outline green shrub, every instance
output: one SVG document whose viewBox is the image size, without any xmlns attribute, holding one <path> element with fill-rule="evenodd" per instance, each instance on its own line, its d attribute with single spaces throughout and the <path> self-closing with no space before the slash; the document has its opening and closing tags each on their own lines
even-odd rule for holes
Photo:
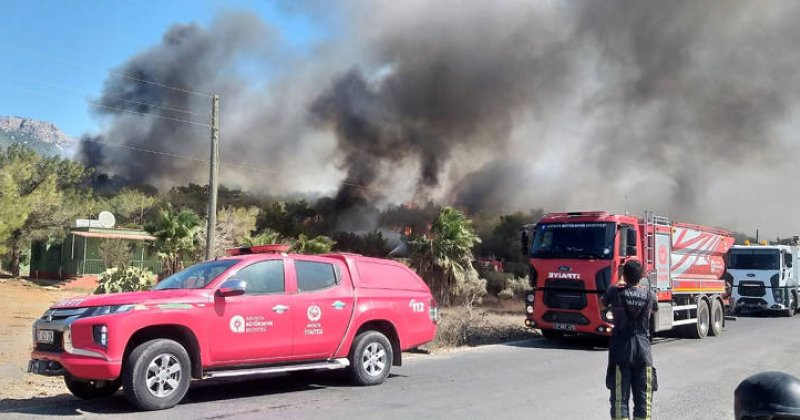
<svg viewBox="0 0 800 420">
<path fill-rule="evenodd" d="M 484 273 L 487 283 L 486 289 L 488 293 L 502 299 L 507 299 L 524 296 L 525 292 L 530 288 L 527 277 L 514 277 L 512 273 L 488 271 Z"/>
<path fill-rule="evenodd" d="M 512 261 L 508 261 L 505 263 L 504 270 L 506 272 L 511 273 L 516 277 L 525 277 L 529 274 L 530 268 L 530 263 L 525 261 L 521 262 Z"/>
<path fill-rule="evenodd" d="M 525 293 L 531 288 L 529 282 L 527 275 L 526 277 L 517 277 L 510 279 L 506 284 L 506 290 L 510 290 L 512 297 L 519 298 L 524 297 Z"/>
<path fill-rule="evenodd" d="M 510 273 L 499 272 L 491 271 L 487 271 L 483 273 L 487 281 L 486 285 L 486 289 L 489 294 L 497 296 L 501 291 L 507 288 L 507 284 L 514 276 Z"/>
<path fill-rule="evenodd" d="M 508 288 L 501 290 L 497 295 L 498 298 L 503 299 L 510 299 L 514 298 L 514 293 L 512 289 Z"/>
<path fill-rule="evenodd" d="M 99 246 L 99 253 L 105 268 L 121 267 L 126 267 L 130 265 L 133 259 L 133 254 L 131 242 L 120 239 L 103 239 Z"/>
<path fill-rule="evenodd" d="M 155 282 L 155 278 L 152 272 L 146 269 L 136 267 L 116 268 L 116 267 L 107 270 L 100 275 L 98 288 L 93 293 L 98 294 L 115 293 L 124 292 L 139 291 L 149 289 Z"/>
</svg>

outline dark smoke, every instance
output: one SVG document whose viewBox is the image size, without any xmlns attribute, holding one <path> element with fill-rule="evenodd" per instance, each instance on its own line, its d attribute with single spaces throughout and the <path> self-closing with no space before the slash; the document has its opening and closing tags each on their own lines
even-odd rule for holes
<svg viewBox="0 0 800 420">
<path fill-rule="evenodd" d="M 210 133 L 209 128 L 211 104 L 210 96 L 189 93 L 184 90 L 219 94 L 224 98 L 237 98 L 248 85 L 235 71 L 234 67 L 245 57 L 257 55 L 266 50 L 270 35 L 268 28 L 257 18 L 248 14 L 227 14 L 218 18 L 210 28 L 203 28 L 196 24 L 175 25 L 164 34 L 162 43 L 134 57 L 114 71 L 105 84 L 96 112 L 108 121 L 108 129 L 95 142 L 83 141 L 80 152 L 83 162 L 109 173 L 162 186 L 187 183 L 207 176 L 207 164 L 200 160 L 208 158 Z M 178 90 L 151 83 L 144 83 L 139 80 L 155 81 L 178 88 Z M 142 148 L 162 152 L 158 155 L 137 150 Z M 121 144 L 129 147 L 120 148 L 106 143 Z"/>
<path fill-rule="evenodd" d="M 580 2 L 482 2 L 406 0 L 339 3 L 341 20 L 329 37 L 304 56 L 289 54 L 269 26 L 246 14 L 223 15 L 208 29 L 195 25 L 177 25 L 166 34 L 162 43 L 122 64 L 119 72 L 222 95 L 222 157 L 262 168 L 262 172 L 222 166 L 225 182 L 263 192 L 338 191 L 331 205 L 347 214 L 341 217 L 356 222 L 376 203 L 436 200 L 441 203 L 455 203 L 474 212 L 545 208 L 554 210 L 601 209 L 622 212 L 628 195 L 633 212 L 654 208 L 678 219 L 748 230 L 755 226 L 778 233 L 789 219 L 778 207 L 763 204 L 785 200 L 774 179 L 794 169 L 793 156 L 799 151 L 792 122 L 798 101 L 800 46 L 800 4 L 791 1 L 753 2 L 628 1 Z M 207 132 L 188 125 L 105 109 L 109 124 L 102 137 L 108 141 L 202 157 L 207 156 Z M 103 171 L 161 186 L 203 181 L 207 167 L 201 162 L 115 150 L 101 159 L 84 149 Z M 106 86 L 101 103 L 128 111 L 155 112 L 182 119 L 187 116 L 119 101 L 114 97 L 161 104 L 171 108 L 206 110 L 208 100 L 112 76 Z M 260 81 L 240 72 L 243 59 L 264 74 Z"/>
</svg>

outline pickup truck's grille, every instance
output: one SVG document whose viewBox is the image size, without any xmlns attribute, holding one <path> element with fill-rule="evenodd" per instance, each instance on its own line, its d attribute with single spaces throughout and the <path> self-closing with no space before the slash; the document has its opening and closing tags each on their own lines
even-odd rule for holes
<svg viewBox="0 0 800 420">
<path fill-rule="evenodd" d="M 757 282 L 741 281 L 738 287 L 738 291 L 739 295 L 743 296 L 754 297 L 760 297 L 765 295 L 766 291 L 764 286 L 762 282 Z"/>
<path fill-rule="evenodd" d="M 76 316 L 84 315 L 90 308 L 63 308 L 61 309 L 50 309 L 46 311 L 40 319 L 48 322 L 61 320 Z"/>
<path fill-rule="evenodd" d="M 589 320 L 585 316 L 579 313 L 572 312 L 554 311 L 548 311 L 544 314 L 543 319 L 544 321 L 552 323 L 565 323 L 583 325 L 589 325 Z"/>
<path fill-rule="evenodd" d="M 54 331 L 54 340 L 52 344 L 41 343 L 37 342 L 34 350 L 40 351 L 49 352 L 63 352 L 63 333 L 60 331 Z"/>
<path fill-rule="evenodd" d="M 585 308 L 587 304 L 586 293 L 584 284 L 582 280 L 566 279 L 547 279 L 545 283 L 544 300 L 544 304 L 551 308 L 579 310 Z"/>
</svg>

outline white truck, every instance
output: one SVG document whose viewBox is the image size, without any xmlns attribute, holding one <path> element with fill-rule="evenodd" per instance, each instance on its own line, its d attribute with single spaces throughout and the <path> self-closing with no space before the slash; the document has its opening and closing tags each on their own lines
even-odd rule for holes
<svg viewBox="0 0 800 420">
<path fill-rule="evenodd" d="M 794 315 L 798 309 L 800 297 L 800 264 L 798 260 L 800 247 L 796 245 L 736 245 L 731 248 L 728 254 L 727 277 L 732 284 L 732 305 L 735 314 L 759 312 L 776 312 L 784 316 L 790 317 Z"/>
</svg>

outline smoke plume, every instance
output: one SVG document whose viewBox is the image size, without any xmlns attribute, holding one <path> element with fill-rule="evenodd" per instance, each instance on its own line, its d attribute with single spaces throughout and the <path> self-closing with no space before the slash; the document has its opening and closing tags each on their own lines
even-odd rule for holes
<svg viewBox="0 0 800 420">
<path fill-rule="evenodd" d="M 473 212 L 497 212 L 542 207 L 552 210 L 603 209 L 613 211 L 654 209 L 680 220 L 779 234 L 798 233 L 786 210 L 800 201 L 785 190 L 780 179 L 792 175 L 799 146 L 794 140 L 800 80 L 797 72 L 800 4 L 786 0 L 765 3 L 672 1 L 536 2 L 392 1 L 340 2 L 340 23 L 333 25 L 329 36 L 306 52 L 293 52 L 270 25 L 247 13 L 221 15 L 208 29 L 194 24 L 176 25 L 165 34 L 163 41 L 119 66 L 119 73 L 222 96 L 222 180 L 228 184 L 268 193 L 336 191 L 335 205 L 344 211 L 378 203 L 434 200 L 465 207 Z M 162 187 L 203 180 L 207 172 L 208 128 L 139 114 L 155 113 L 172 118 L 206 122 L 209 99 L 113 75 L 105 85 L 99 110 L 106 122 L 103 141 L 191 156 L 198 160 L 142 154 L 134 149 L 84 148 L 84 158 L 106 172 Z M 163 108 L 199 110 L 204 115 L 184 114 Z"/>
</svg>

